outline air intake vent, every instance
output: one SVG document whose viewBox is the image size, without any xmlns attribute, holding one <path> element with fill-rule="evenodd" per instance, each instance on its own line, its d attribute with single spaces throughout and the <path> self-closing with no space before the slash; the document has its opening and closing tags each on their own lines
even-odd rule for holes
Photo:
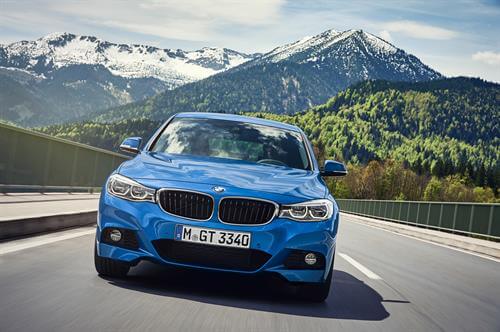
<svg viewBox="0 0 500 332">
<path fill-rule="evenodd" d="M 174 215 L 191 219 L 200 220 L 209 220 L 212 214 L 214 205 L 213 197 L 205 194 L 187 191 L 166 189 L 159 190 L 159 203 L 163 210 Z"/>
<path fill-rule="evenodd" d="M 254 271 L 262 267 L 269 259 L 271 255 L 263 251 L 252 249 L 232 248 L 193 243 L 184 242 L 173 240 L 162 239 L 152 241 L 156 250 L 163 259 L 174 262 L 199 266 L 244 271 Z"/>
<path fill-rule="evenodd" d="M 270 202 L 252 199 L 238 198 L 225 198 L 220 202 L 219 209 L 219 217 L 222 222 L 233 224 L 248 225 L 254 225 L 265 224 L 271 221 L 275 215 L 277 208 L 275 204 Z"/>
</svg>

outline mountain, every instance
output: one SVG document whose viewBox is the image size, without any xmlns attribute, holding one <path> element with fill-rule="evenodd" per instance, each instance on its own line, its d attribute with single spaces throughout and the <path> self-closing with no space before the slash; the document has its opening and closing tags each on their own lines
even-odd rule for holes
<svg viewBox="0 0 500 332">
<path fill-rule="evenodd" d="M 0 45 L 0 94 L 0 118 L 27 126 L 56 123 L 71 120 L 82 116 L 90 112 L 144 99 L 167 89 L 172 89 L 207 77 L 241 64 L 256 57 L 224 48 L 205 48 L 194 51 L 172 50 L 143 45 L 114 44 L 91 36 L 80 36 L 68 33 L 55 33 L 34 41 L 22 41 L 6 45 Z"/>
<path fill-rule="evenodd" d="M 500 118 L 500 84 L 490 83 L 478 79 L 459 77 L 425 82 L 414 82 L 364 81 L 340 92 L 325 103 L 309 110 L 291 115 L 264 113 L 251 113 L 250 115 L 291 123 L 299 126 L 305 131 L 319 152 L 318 158 L 329 157 L 357 164 L 365 164 L 372 160 L 396 160 L 402 162 L 415 171 L 421 174 L 429 173 L 439 177 L 458 173 L 470 178 L 479 186 L 488 185 L 496 190 L 500 184 L 500 124 L 493 120 Z M 141 136 L 147 139 L 162 122 L 146 119 L 129 119 L 112 123 L 84 122 L 47 127 L 40 130 L 48 134 L 108 149 L 116 150 L 122 139 L 127 136 Z"/>
<path fill-rule="evenodd" d="M 308 37 L 293 43 L 278 47 L 265 54 L 217 75 L 164 92 L 140 102 L 112 109 L 97 117 L 102 121 L 110 121 L 141 116 L 157 119 L 164 119 L 170 114 L 183 111 L 237 112 L 263 112 L 291 114 L 325 102 L 331 96 L 353 84 L 369 79 L 416 82 L 442 78 L 440 74 L 422 63 L 418 58 L 371 34 L 360 30 L 350 30 L 342 32 L 329 30 L 313 37 Z"/>
</svg>

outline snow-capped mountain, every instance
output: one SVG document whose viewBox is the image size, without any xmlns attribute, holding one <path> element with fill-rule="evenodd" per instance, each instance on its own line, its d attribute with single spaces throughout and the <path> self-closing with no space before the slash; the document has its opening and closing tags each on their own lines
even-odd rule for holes
<svg viewBox="0 0 500 332">
<path fill-rule="evenodd" d="M 115 44 L 92 37 L 69 34 L 52 34 L 34 41 L 23 41 L 0 47 L 0 109 L 0 118 L 28 126 L 51 124 L 79 119 L 98 118 L 107 122 L 127 118 L 148 117 L 163 119 L 173 112 L 188 111 L 217 111 L 230 112 L 259 111 L 278 113 L 293 113 L 325 102 L 339 91 L 366 79 L 415 82 L 440 78 L 440 74 L 424 64 L 416 57 L 372 34 L 359 30 L 336 31 L 329 30 L 314 36 L 305 38 L 276 48 L 265 54 L 249 55 L 222 48 L 205 48 L 195 51 L 160 49 L 152 46 Z"/>
<path fill-rule="evenodd" d="M 376 36 L 361 30 L 348 30 L 343 32 L 329 30 L 320 34 L 278 47 L 263 55 L 217 75 L 162 93 L 142 102 L 113 109 L 102 115 L 101 119 L 107 121 L 133 117 L 151 112 L 148 116 L 161 119 L 174 112 L 194 110 L 200 111 L 247 112 L 257 111 L 277 113 L 294 113 L 325 102 L 339 91 L 359 82 L 370 79 L 413 82 L 430 80 L 442 77 L 439 73 L 424 64 L 416 57 Z"/>
<path fill-rule="evenodd" d="M 309 65 L 326 70 L 333 69 L 342 74 L 360 79 L 369 79 L 377 78 L 398 80 L 398 76 L 405 81 L 415 81 L 439 78 L 441 75 L 421 62 L 418 58 L 396 47 L 390 43 L 374 35 L 362 30 L 349 30 L 341 32 L 334 30 L 328 30 L 318 35 L 304 38 L 295 42 L 278 47 L 242 67 L 268 63 L 292 62 L 298 64 Z"/>
<path fill-rule="evenodd" d="M 90 112 L 141 100 L 168 89 L 172 89 L 207 77 L 234 67 L 256 57 L 224 48 L 204 48 L 194 51 L 165 49 L 144 45 L 132 45 L 111 43 L 92 36 L 80 36 L 68 33 L 54 33 L 33 41 L 22 41 L 0 46 L 0 99 L 0 118 L 28 126 L 48 124 L 72 120 Z"/>
<path fill-rule="evenodd" d="M 165 49 L 144 45 L 115 44 L 90 36 L 80 36 L 68 33 L 54 33 L 34 41 L 21 41 L 5 46 L 0 46 L 0 66 L 4 67 L 22 69 L 45 78 L 52 71 L 76 65 L 101 65 L 107 69 L 114 75 L 126 78 L 155 78 L 164 82 L 171 88 L 190 82 L 205 78 L 211 75 L 238 65 L 253 58 L 253 55 L 249 55 L 223 48 L 204 48 L 194 51 L 189 51 Z"/>
<path fill-rule="evenodd" d="M 331 46 L 354 36 L 361 37 L 366 46 L 373 49 L 377 53 L 393 54 L 397 52 L 397 48 L 391 44 L 371 34 L 358 30 L 349 30 L 344 32 L 340 32 L 332 29 L 315 36 L 307 36 L 295 42 L 278 47 L 273 50 L 262 57 L 262 61 L 278 62 L 287 59 L 294 58 L 300 62 L 313 62 L 318 60 L 317 54 L 328 50 Z"/>
</svg>

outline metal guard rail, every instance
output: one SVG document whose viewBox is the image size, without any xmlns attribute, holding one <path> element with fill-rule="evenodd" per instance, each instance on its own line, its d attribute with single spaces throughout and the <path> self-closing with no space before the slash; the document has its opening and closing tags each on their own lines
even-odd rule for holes
<svg viewBox="0 0 500 332">
<path fill-rule="evenodd" d="M 500 241 L 500 204 L 473 203 L 457 202 L 402 201 L 376 200 L 352 199 L 336 199 L 341 211 L 384 220 L 455 233 L 484 238 L 496 241 Z"/>
<path fill-rule="evenodd" d="M 37 186 L 43 191 L 50 191 L 52 187 L 69 188 L 61 191 L 90 190 L 92 188 L 101 187 L 108 175 L 129 157 L 117 153 L 70 141 L 49 136 L 44 134 L 5 124 L 0 122 L 0 145 L 1 149 L 0 158 L 0 184 L 4 185 L 2 191 L 12 185 L 33 187 L 30 191 Z M 15 188 L 11 187 L 12 190 L 18 191 L 21 187 Z"/>
</svg>

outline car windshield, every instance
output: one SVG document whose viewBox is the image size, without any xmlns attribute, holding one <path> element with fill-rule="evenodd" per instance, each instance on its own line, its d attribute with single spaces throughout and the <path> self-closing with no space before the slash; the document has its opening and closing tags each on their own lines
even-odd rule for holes
<svg viewBox="0 0 500 332">
<path fill-rule="evenodd" d="M 310 169 L 310 164 L 303 139 L 300 133 L 275 127 L 242 122 L 214 119 L 190 118 L 175 118 L 168 124 L 150 151 L 164 153 L 236 159 L 251 162 L 283 166 L 300 169 Z"/>
</svg>

